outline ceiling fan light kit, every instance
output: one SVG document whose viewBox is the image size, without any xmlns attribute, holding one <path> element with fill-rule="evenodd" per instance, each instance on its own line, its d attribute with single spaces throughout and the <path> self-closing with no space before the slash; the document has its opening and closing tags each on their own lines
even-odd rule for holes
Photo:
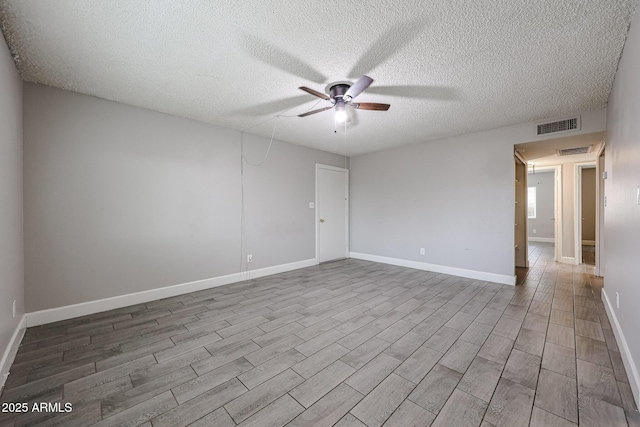
<svg viewBox="0 0 640 427">
<path fill-rule="evenodd" d="M 336 102 L 335 109 L 336 110 L 335 115 L 335 121 L 338 123 L 344 123 L 347 119 L 347 115 L 346 108 L 344 102 Z"/>
<path fill-rule="evenodd" d="M 333 105 L 300 114 L 298 117 L 304 117 L 331 109 L 335 109 L 335 120 L 339 123 L 345 122 L 347 118 L 346 106 L 356 109 L 378 111 L 388 111 L 390 104 L 372 103 L 353 103 L 352 101 L 372 84 L 373 80 L 371 77 L 365 75 L 353 84 L 349 82 L 338 82 L 328 85 L 326 89 L 328 96 L 322 93 L 306 87 L 299 87 L 299 89 L 324 100 L 330 101 Z"/>
</svg>

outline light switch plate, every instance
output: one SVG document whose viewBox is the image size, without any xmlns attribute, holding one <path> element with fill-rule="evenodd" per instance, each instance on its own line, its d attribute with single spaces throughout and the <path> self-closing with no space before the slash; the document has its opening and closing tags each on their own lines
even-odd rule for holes
<svg viewBox="0 0 640 427">
<path fill-rule="evenodd" d="M 315 208 L 315 203 L 313 202 L 309 202 L 309 208 L 311 209 Z"/>
</svg>

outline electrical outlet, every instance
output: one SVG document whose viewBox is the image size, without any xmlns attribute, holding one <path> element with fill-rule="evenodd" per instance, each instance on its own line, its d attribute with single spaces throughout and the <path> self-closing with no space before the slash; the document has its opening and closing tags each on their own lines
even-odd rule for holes
<svg viewBox="0 0 640 427">
<path fill-rule="evenodd" d="M 253 261 L 253 259 L 252 254 L 248 254 L 247 257 L 247 261 L 248 263 L 252 263 Z"/>
<path fill-rule="evenodd" d="M 420 248 L 420 255 L 425 255 L 426 251 L 425 253 L 425 248 Z"/>
<path fill-rule="evenodd" d="M 532 233 L 535 234 L 537 233 L 537 229 L 532 229 Z"/>
<path fill-rule="evenodd" d="M 12 310 L 13 318 L 17 317 L 16 316 L 16 300 L 13 300 L 12 306 Z"/>
<path fill-rule="evenodd" d="M 620 305 L 620 301 L 619 294 L 620 293 L 616 292 L 616 308 L 618 308 L 619 310 Z"/>
</svg>

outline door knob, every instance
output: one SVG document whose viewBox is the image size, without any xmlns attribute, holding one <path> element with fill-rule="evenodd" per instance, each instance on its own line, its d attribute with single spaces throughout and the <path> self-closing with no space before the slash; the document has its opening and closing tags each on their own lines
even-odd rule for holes
<svg viewBox="0 0 640 427">
<path fill-rule="evenodd" d="M 326 221 L 323 219 L 318 220 L 322 223 Z"/>
</svg>

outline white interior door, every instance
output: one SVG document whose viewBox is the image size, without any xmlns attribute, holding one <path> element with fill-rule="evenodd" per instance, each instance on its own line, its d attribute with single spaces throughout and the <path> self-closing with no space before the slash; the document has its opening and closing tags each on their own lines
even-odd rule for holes
<svg viewBox="0 0 640 427">
<path fill-rule="evenodd" d="M 316 169 L 316 220 L 317 252 L 318 262 L 324 262 L 339 259 L 347 258 L 348 250 L 348 173 L 346 169 L 317 164 Z"/>
</svg>

